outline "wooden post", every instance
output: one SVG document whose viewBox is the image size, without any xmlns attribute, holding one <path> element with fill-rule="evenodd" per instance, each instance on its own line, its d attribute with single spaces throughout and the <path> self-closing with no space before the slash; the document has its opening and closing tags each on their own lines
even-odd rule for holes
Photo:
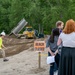
<svg viewBox="0 0 75 75">
<path fill-rule="evenodd" d="M 41 66 L 41 52 L 38 52 L 38 60 L 39 64 L 38 65 L 40 70 Z"/>
</svg>

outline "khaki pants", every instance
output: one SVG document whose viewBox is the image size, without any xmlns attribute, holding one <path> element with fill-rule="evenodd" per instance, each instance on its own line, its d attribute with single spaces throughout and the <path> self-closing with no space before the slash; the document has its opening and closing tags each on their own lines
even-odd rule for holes
<svg viewBox="0 0 75 75">
<path fill-rule="evenodd" d="M 5 51 L 2 49 L 0 49 L 0 55 L 1 53 L 4 60 L 5 58 Z"/>
</svg>

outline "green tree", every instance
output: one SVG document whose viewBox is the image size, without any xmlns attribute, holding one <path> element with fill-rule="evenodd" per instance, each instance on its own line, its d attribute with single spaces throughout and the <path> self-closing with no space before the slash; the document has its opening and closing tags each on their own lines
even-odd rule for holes
<svg viewBox="0 0 75 75">
<path fill-rule="evenodd" d="M 7 32 L 5 33 L 9 32 L 9 7 L 11 6 L 10 1 L 11 0 L 0 0 L 0 33 L 3 29 L 4 30 Z"/>
<path fill-rule="evenodd" d="M 21 1 L 19 0 L 12 0 L 11 4 L 9 17 L 10 21 L 9 24 L 10 22 L 10 27 L 9 27 L 11 31 L 16 25 L 17 25 L 19 21 L 23 18 L 22 13 L 22 8 Z"/>
<path fill-rule="evenodd" d="M 53 27 L 54 29 L 55 25 L 56 21 L 61 20 L 65 23 L 68 19 L 73 18 L 71 19 L 75 19 L 75 15 L 74 17 L 75 11 L 74 12 L 75 6 L 75 1 L 73 0 L 64 0 L 66 1 L 62 0 L 0 0 L 0 33 L 3 29 L 4 30 L 8 33 L 13 29 L 22 18 L 25 18 L 28 23 L 34 27 L 32 28 L 39 29 L 39 25 L 44 28 L 45 33 L 50 34 Z"/>
</svg>

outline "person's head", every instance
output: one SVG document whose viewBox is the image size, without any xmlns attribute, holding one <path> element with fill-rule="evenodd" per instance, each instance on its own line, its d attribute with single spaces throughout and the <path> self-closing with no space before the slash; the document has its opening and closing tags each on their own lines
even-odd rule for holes
<svg viewBox="0 0 75 75">
<path fill-rule="evenodd" d="M 2 32 L 0 35 L 0 37 L 4 38 L 6 34 L 4 33 L 6 32 Z"/>
<path fill-rule="evenodd" d="M 65 24 L 61 21 L 57 21 L 56 23 L 56 27 L 60 29 L 63 29 L 64 25 Z"/>
<path fill-rule="evenodd" d="M 54 43 L 52 42 L 54 42 L 54 38 L 55 36 L 59 36 L 60 34 L 59 28 L 55 28 L 55 30 L 54 28 L 50 37 L 50 42 Z"/>
<path fill-rule="evenodd" d="M 59 36 L 60 32 L 59 33 L 59 28 L 55 28 L 55 30 L 54 28 L 52 32 L 53 36 Z"/>
<path fill-rule="evenodd" d="M 63 31 L 65 34 L 69 34 L 73 32 L 75 32 L 75 21 L 72 19 L 71 19 L 67 21 L 65 25 L 65 29 L 64 27 Z"/>
</svg>

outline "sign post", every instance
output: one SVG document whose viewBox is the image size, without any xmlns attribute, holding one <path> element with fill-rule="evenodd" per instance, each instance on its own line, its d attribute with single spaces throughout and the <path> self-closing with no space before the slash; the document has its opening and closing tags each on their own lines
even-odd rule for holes
<svg viewBox="0 0 75 75">
<path fill-rule="evenodd" d="M 39 65 L 38 63 L 39 68 L 41 68 L 41 52 L 38 52 L 38 56 L 39 60 L 38 58 Z"/>
<path fill-rule="evenodd" d="M 40 70 L 41 66 L 41 52 L 43 52 L 46 46 L 46 45 L 45 41 L 34 41 L 34 50 L 38 52 L 38 67 Z"/>
</svg>

